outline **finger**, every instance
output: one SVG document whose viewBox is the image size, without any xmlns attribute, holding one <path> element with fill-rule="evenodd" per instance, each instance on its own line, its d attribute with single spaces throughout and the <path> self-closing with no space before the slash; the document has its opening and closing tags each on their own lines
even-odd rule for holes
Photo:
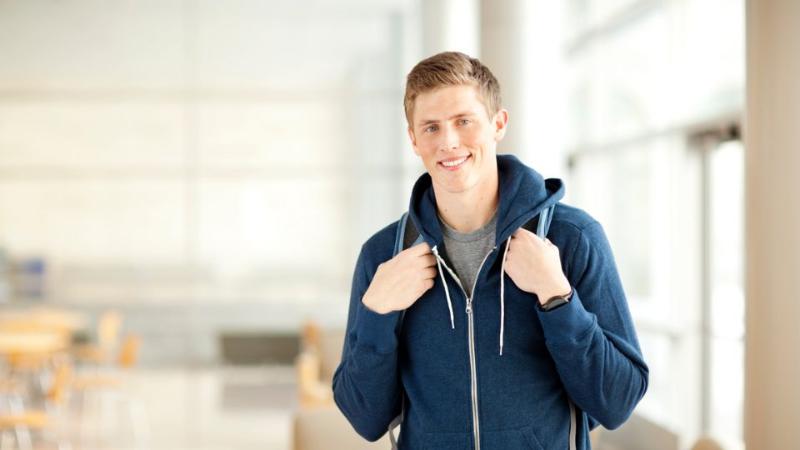
<svg viewBox="0 0 800 450">
<path fill-rule="evenodd" d="M 422 277 L 425 279 L 432 279 L 436 277 L 437 275 L 437 270 L 433 268 L 427 268 L 422 271 Z"/>
<path fill-rule="evenodd" d="M 514 232 L 515 237 L 522 237 L 526 235 L 528 235 L 535 234 L 530 231 L 524 228 L 519 228 Z"/>
<path fill-rule="evenodd" d="M 419 256 L 419 261 L 422 265 L 422 267 L 428 267 L 435 266 L 437 265 L 436 258 L 431 254 L 427 255 L 424 255 L 420 257 Z"/>
<path fill-rule="evenodd" d="M 536 234 L 531 232 L 529 232 L 529 235 L 532 239 L 533 240 L 540 244 L 543 244 L 544 242 L 543 238 Z"/>
<path fill-rule="evenodd" d="M 413 255 L 420 256 L 429 253 L 431 253 L 431 249 L 427 242 L 423 242 L 408 248 L 409 253 Z"/>
<path fill-rule="evenodd" d="M 507 260 L 505 263 L 505 264 L 502 265 L 503 269 L 504 272 L 509 273 L 509 270 L 511 266 Z"/>
</svg>

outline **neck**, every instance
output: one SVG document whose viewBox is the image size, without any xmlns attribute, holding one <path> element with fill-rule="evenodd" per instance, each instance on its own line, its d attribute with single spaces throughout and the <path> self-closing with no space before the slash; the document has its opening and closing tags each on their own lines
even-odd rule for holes
<svg viewBox="0 0 800 450">
<path fill-rule="evenodd" d="M 468 233 L 479 229 L 490 221 L 499 204 L 499 188 L 497 171 L 493 175 L 467 191 L 452 193 L 439 188 L 434 184 L 434 190 L 438 212 L 447 225 L 461 233 Z"/>
</svg>

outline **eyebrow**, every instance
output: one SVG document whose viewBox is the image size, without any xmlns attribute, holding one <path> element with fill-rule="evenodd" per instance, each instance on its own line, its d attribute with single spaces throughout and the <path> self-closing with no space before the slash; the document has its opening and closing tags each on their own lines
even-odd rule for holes
<svg viewBox="0 0 800 450">
<path fill-rule="evenodd" d="M 448 118 L 448 120 L 456 119 L 459 118 L 467 116 L 474 116 L 474 112 L 462 112 Z M 432 119 L 428 119 L 420 121 L 417 124 L 418 126 L 422 126 L 434 123 L 438 123 L 439 121 L 440 120 Z"/>
</svg>

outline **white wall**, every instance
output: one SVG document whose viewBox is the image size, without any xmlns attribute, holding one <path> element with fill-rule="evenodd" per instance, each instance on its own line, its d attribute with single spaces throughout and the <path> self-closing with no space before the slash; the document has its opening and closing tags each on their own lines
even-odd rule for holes
<svg viewBox="0 0 800 450">
<path fill-rule="evenodd" d="M 215 360 L 215 333 L 233 328 L 293 331 L 305 316 L 336 324 L 344 323 L 353 266 L 362 241 L 400 215 L 407 203 L 407 179 L 418 174 L 414 165 L 403 163 L 407 151 L 402 112 L 403 77 L 419 54 L 417 4 L 407 0 L 361 1 L 154 0 L 127 2 L 33 0 L 0 2 L 0 181 L 0 243 L 14 259 L 36 254 L 47 258 L 50 300 L 95 313 L 110 305 L 128 312 L 128 324 L 145 337 L 146 362 Z"/>
<path fill-rule="evenodd" d="M 138 274 L 161 270 L 198 271 L 217 286 L 262 282 L 264 290 L 296 278 L 322 298 L 333 289 L 345 291 L 360 242 L 400 213 L 405 203 L 398 198 L 404 172 L 397 169 L 403 150 L 401 113 L 405 21 L 414 13 L 405 1 L 293 4 L 251 1 L 217 2 L 211 1 L 73 2 L 0 2 L 0 96 L 0 243 L 13 255 L 42 254 L 49 258 L 55 297 L 66 296 L 82 274 L 117 266 Z"/>
</svg>

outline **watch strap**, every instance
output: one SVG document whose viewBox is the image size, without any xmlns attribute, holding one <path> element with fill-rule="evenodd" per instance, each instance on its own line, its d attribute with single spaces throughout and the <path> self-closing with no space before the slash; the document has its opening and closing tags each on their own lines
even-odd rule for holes
<svg viewBox="0 0 800 450">
<path fill-rule="evenodd" d="M 545 311 L 550 311 L 569 302 L 573 294 L 573 289 L 571 289 L 569 293 L 565 295 L 560 295 L 554 296 L 550 298 L 543 304 L 539 303 L 538 306 L 540 310 Z"/>
</svg>

